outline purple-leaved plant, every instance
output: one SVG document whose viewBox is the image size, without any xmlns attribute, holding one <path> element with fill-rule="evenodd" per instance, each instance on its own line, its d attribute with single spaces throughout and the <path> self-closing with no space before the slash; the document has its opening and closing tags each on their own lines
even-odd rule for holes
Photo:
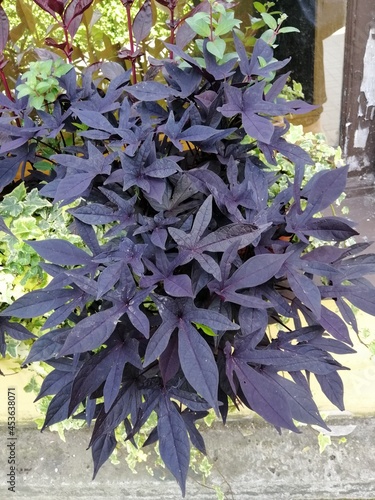
<svg viewBox="0 0 375 500">
<path fill-rule="evenodd" d="M 75 220 L 70 230 L 81 237 L 86 250 L 59 239 L 28 242 L 46 262 L 41 265 L 53 277 L 45 288 L 26 294 L 0 313 L 1 348 L 4 353 L 4 332 L 23 340 L 31 335 L 8 320 L 12 317 L 29 318 L 51 312 L 44 326 L 45 332 L 34 342 L 25 364 L 43 360 L 55 369 L 45 378 L 38 398 L 53 394 L 43 428 L 72 416 L 82 402 L 85 410 L 77 416 L 94 425 L 91 442 L 95 475 L 116 447 L 115 429 L 124 422 L 129 440 L 134 438 L 154 410 L 159 419 L 146 444 L 159 440 L 161 457 L 185 493 L 191 444 L 205 453 L 204 442 L 194 423 L 212 408 L 226 422 L 229 402 L 252 409 L 278 429 L 285 428 L 298 432 L 294 420 L 327 428 L 312 397 L 308 381 L 314 374 L 324 393 L 340 410 L 344 409 L 340 370 L 346 369 L 330 354 L 353 353 L 347 323 L 359 332 L 350 304 L 375 316 L 375 287 L 364 277 L 375 270 L 375 254 L 360 255 L 368 244 L 341 245 L 357 233 L 351 221 L 338 217 L 319 215 L 337 199 L 345 188 L 347 167 L 318 172 L 302 189 L 304 167 L 312 161 L 303 150 L 282 138 L 289 127 L 285 118 L 283 128 L 274 116 L 309 112 L 310 106 L 301 101 L 288 102 L 279 97 L 287 77 L 274 75 L 289 61 L 275 62 L 271 46 L 258 39 L 251 58 L 239 38 L 234 35 L 237 57 L 221 65 L 203 45 L 204 65 L 178 45 L 166 44 L 173 57 L 159 62 L 159 80 L 135 81 L 130 71 L 120 70 L 107 85 L 98 88 L 89 70 L 79 84 L 74 68 L 59 80 L 64 91 L 46 113 L 29 108 L 25 98 L 11 100 L 0 94 L 0 129 L 7 137 L 0 149 L 0 181 L 2 189 L 11 182 L 20 165 L 37 162 L 36 148 L 64 133 L 64 145 L 49 153 L 48 160 L 54 167 L 48 176 L 36 170 L 28 181 L 39 185 L 41 194 L 65 205 L 80 199 L 79 205 L 69 210 Z M 258 147 L 273 164 L 278 151 L 296 166 L 294 182 L 270 200 L 268 188 L 278 180 L 257 157 Z M 325 306 L 325 299 L 334 299 L 341 316 Z M 271 337 L 266 333 L 269 323 L 283 327 Z M 139 42 L 143 36 L 138 18 L 134 35 Z M 104 237 L 98 242 L 96 227 L 104 227 Z M 312 250 L 311 238 L 324 242 Z M 0 231 L 8 230 L 0 220 Z M 174 2 L 164 2 L 171 10 Z"/>
</svg>

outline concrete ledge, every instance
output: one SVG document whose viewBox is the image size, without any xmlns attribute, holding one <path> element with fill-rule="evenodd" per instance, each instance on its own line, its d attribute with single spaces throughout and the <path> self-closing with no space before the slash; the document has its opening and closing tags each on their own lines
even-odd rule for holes
<svg viewBox="0 0 375 500">
<path fill-rule="evenodd" d="M 217 498 L 212 485 L 220 485 L 228 500 L 244 500 L 248 499 L 271 500 L 375 499 L 375 417 L 356 418 L 344 415 L 340 417 L 329 417 L 328 424 L 333 431 L 332 444 L 320 455 L 316 431 L 308 427 L 301 427 L 302 433 L 296 434 L 285 431 L 281 436 L 271 427 L 260 420 L 249 417 L 232 419 L 225 428 L 219 422 L 203 432 L 209 455 L 216 464 L 206 486 L 199 484 L 199 478 L 191 474 L 188 481 L 186 499 L 191 500 L 213 500 Z M 99 472 L 95 481 L 91 481 L 92 471 L 91 451 L 86 451 L 91 431 L 66 431 L 66 442 L 61 441 L 57 434 L 47 430 L 41 434 L 38 430 L 20 425 L 17 432 L 16 451 L 16 493 L 9 492 L 6 475 L 9 471 L 8 457 L 9 453 L 7 427 L 0 427 L 0 498 L 37 500 L 52 499 L 82 499 L 97 500 L 105 498 L 116 500 L 130 499 L 159 500 L 178 500 L 182 496 L 172 476 L 162 480 L 157 470 L 152 478 L 141 464 L 138 474 L 133 474 L 125 463 L 115 466 L 107 462 Z M 339 443 L 339 438 L 350 431 L 345 444 Z"/>
</svg>

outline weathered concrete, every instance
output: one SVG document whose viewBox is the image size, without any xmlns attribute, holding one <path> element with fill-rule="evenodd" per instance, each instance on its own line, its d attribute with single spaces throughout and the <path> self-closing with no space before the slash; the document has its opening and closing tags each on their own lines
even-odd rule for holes
<svg viewBox="0 0 375 500">
<path fill-rule="evenodd" d="M 320 455 L 316 430 L 303 426 L 301 435 L 284 431 L 281 436 L 272 428 L 259 419 L 246 418 L 232 419 L 225 428 L 219 423 L 204 431 L 209 456 L 216 463 L 206 486 L 199 484 L 199 477 L 189 476 L 186 498 L 197 500 L 214 500 L 216 496 L 212 485 L 220 485 L 228 500 L 244 500 L 248 499 L 271 500 L 375 499 L 375 417 L 355 418 L 345 415 L 340 417 L 330 417 L 327 421 L 333 432 L 332 444 Z M 35 429 L 19 426 L 16 447 L 16 493 L 7 492 L 6 475 L 9 471 L 6 427 L 0 427 L 0 461 L 1 467 L 0 498 L 39 500 L 63 499 L 68 500 L 77 498 L 95 500 L 106 498 L 117 500 L 133 499 L 168 500 L 181 498 L 180 492 L 173 478 L 168 475 L 163 482 L 160 478 L 164 471 L 156 471 L 154 477 L 149 476 L 144 466 L 139 466 L 137 474 L 132 474 L 124 463 L 116 466 L 106 462 L 95 480 L 91 481 L 92 470 L 91 453 L 85 450 L 89 441 L 89 431 L 70 431 L 66 433 L 66 442 L 61 441 L 57 434 L 46 431 L 42 434 Z M 345 443 L 339 443 L 339 436 L 350 432 Z"/>
</svg>

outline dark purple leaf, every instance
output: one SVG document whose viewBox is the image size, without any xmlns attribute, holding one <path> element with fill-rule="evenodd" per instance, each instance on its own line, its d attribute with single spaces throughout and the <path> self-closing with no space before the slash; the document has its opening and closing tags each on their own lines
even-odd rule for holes
<svg viewBox="0 0 375 500">
<path fill-rule="evenodd" d="M 111 357 L 112 361 L 112 365 L 109 372 L 105 382 L 103 390 L 104 402 L 104 408 L 106 412 L 108 412 L 116 398 L 120 389 L 120 385 L 123 377 L 123 372 L 125 365 L 128 360 L 126 349 L 127 346 L 121 346 L 121 348 L 116 350 L 112 349 L 114 353 Z M 133 338 L 132 340 L 136 342 Z"/>
<path fill-rule="evenodd" d="M 151 337 L 150 341 L 148 343 L 145 355 L 144 362 L 144 366 L 147 366 L 155 360 L 164 352 L 168 345 L 170 337 L 177 326 L 177 322 L 175 318 L 171 318 L 170 320 L 163 321 L 159 327 Z"/>
<path fill-rule="evenodd" d="M 115 401 L 107 414 L 104 410 L 104 404 L 96 420 L 94 429 L 89 447 L 102 435 L 111 432 L 120 425 L 131 412 L 133 404 L 137 406 L 141 404 L 140 394 L 134 381 L 126 381 L 123 385 Z"/>
<path fill-rule="evenodd" d="M 303 387 L 275 373 L 270 372 L 266 374 L 277 384 L 278 384 L 282 393 L 287 396 L 288 403 L 292 414 L 293 419 L 298 420 L 296 421 L 318 426 L 328 429 L 324 421 L 321 417 L 318 409 L 312 398 L 311 393 L 303 388 Z M 325 376 L 316 376 L 320 378 Z"/>
<path fill-rule="evenodd" d="M 98 472 L 100 468 L 110 456 L 114 450 L 116 446 L 117 442 L 113 431 L 109 433 L 101 435 L 92 445 L 92 455 L 94 463 L 94 467 L 93 480 Z"/>
<path fill-rule="evenodd" d="M 174 405 L 166 395 L 160 399 L 158 413 L 158 421 L 157 430 L 158 434 L 160 455 L 167 468 L 169 469 L 176 479 L 181 489 L 183 497 L 185 494 L 185 487 L 190 459 L 190 446 L 185 423 L 182 417 L 178 412 Z"/>
<path fill-rule="evenodd" d="M 340 168 L 325 170 L 319 172 L 314 175 L 301 192 L 301 196 L 307 196 L 309 201 L 314 207 L 315 213 L 323 210 L 336 201 L 345 189 L 348 170 L 348 166 Z"/>
<path fill-rule="evenodd" d="M 226 281 L 225 286 L 236 290 L 253 287 L 257 286 L 266 282 L 278 272 L 288 257 L 288 254 L 275 255 L 277 254 L 266 254 L 262 255 L 257 255 L 251 258 L 241 265 L 239 269 Z"/>
<path fill-rule="evenodd" d="M 9 23 L 8 18 L 3 8 L 0 5 L 0 54 L 2 54 L 7 43 L 9 34 Z"/>
<path fill-rule="evenodd" d="M 12 152 L 8 155 L 0 155 L 0 192 L 9 184 L 12 182 L 20 168 L 24 168 L 29 157 L 31 153 L 30 152 L 28 145 L 24 144 L 17 149 L 12 146 Z"/>
<path fill-rule="evenodd" d="M 66 289 L 58 290 L 46 290 L 37 290 L 30 292 L 13 302 L 10 306 L 0 313 L 0 316 L 14 316 L 18 318 L 30 318 L 40 316 L 64 304 L 71 299 L 71 290 Z"/>
<path fill-rule="evenodd" d="M 218 414 L 218 401 L 217 394 L 219 379 L 217 366 L 211 349 L 195 328 L 190 325 L 184 325 L 184 327 L 179 329 L 178 346 L 178 350 L 181 367 L 187 380 L 194 388 L 210 405 Z"/>
<path fill-rule="evenodd" d="M 94 355 L 85 362 L 83 364 L 73 380 L 72 393 L 69 409 L 70 414 L 73 409 L 94 392 L 106 379 L 114 363 L 117 359 L 116 353 L 121 349 L 121 345 L 118 345 L 117 348 L 107 348 Z"/>
<path fill-rule="evenodd" d="M 193 412 L 186 408 L 181 414 L 184 420 L 187 429 L 189 434 L 190 439 L 194 447 L 198 449 L 202 454 L 206 455 L 206 449 L 204 441 L 202 436 L 197 429 L 195 425 L 195 420 L 203 418 L 208 415 L 208 412 L 203 411 L 197 412 Z"/>
<path fill-rule="evenodd" d="M 311 310 L 315 315 L 318 320 L 321 315 L 321 297 L 319 289 L 310 278 L 303 274 L 301 274 L 296 271 L 289 268 L 288 273 L 288 281 L 292 290 L 301 301 L 304 304 L 311 309 Z"/>
<path fill-rule="evenodd" d="M 354 331 L 358 334 L 359 331 L 357 322 L 356 317 L 352 309 L 342 298 L 338 297 L 337 297 L 335 301 L 339 311 L 342 316 L 342 317 L 346 323 L 352 327 Z"/>
<path fill-rule="evenodd" d="M 71 392 L 72 382 L 70 382 L 61 389 L 54 397 L 49 404 L 44 424 L 43 423 L 42 431 L 47 427 L 55 423 L 57 423 L 68 418 L 68 409 L 70 398 Z"/>
<path fill-rule="evenodd" d="M 165 61 L 164 66 L 169 74 L 166 77 L 169 84 L 173 86 L 180 93 L 181 97 L 187 97 L 195 92 L 202 78 L 201 74 L 194 68 L 180 68 L 176 63 L 169 61 Z"/>
<path fill-rule="evenodd" d="M 0 331 L 6 333 L 13 338 L 17 340 L 26 340 L 31 338 L 35 338 L 36 336 L 28 330 L 21 324 L 9 321 L 7 318 L 0 318 Z"/>
<path fill-rule="evenodd" d="M 90 224 L 94 225 L 105 224 L 112 222 L 118 218 L 110 207 L 104 205 L 92 203 L 91 204 L 84 206 L 79 207 L 69 210 L 69 212 L 81 221 L 86 224 Z"/>
<path fill-rule="evenodd" d="M 343 384 L 341 379 L 337 372 L 333 372 L 327 375 L 315 375 L 320 386 L 322 390 L 327 397 L 339 410 L 344 411 L 345 409 L 343 398 L 344 392 Z"/>
<path fill-rule="evenodd" d="M 56 13 L 60 15 L 61 16 L 63 12 L 64 8 L 64 0 L 34 0 L 36 4 L 56 19 Z"/>
<path fill-rule="evenodd" d="M 61 356 L 68 354 L 78 353 L 88 351 L 100 347 L 109 337 L 114 330 L 120 317 L 124 314 L 124 310 L 117 307 L 113 307 L 104 311 L 100 311 L 82 320 L 71 330 L 59 354 Z"/>
<path fill-rule="evenodd" d="M 233 68 L 237 60 L 236 56 L 223 64 L 218 64 L 216 61 L 216 57 L 207 50 L 207 45 L 208 41 L 206 38 L 203 45 L 203 53 L 206 65 L 206 71 L 211 75 L 212 75 L 215 80 L 223 80 L 231 76 L 234 72 Z"/>
<path fill-rule="evenodd" d="M 133 21 L 133 31 L 134 37 L 138 45 L 142 41 L 149 35 L 153 24 L 151 2 L 151 0 L 146 0 L 141 7 L 135 17 Z"/>
<path fill-rule="evenodd" d="M 325 217 L 323 218 L 313 219 L 297 230 L 324 241 L 344 241 L 351 237 L 358 235 L 358 232 L 353 229 L 346 221 L 337 217 Z"/>
<path fill-rule="evenodd" d="M 62 265 L 76 265 L 89 263 L 91 260 L 91 256 L 68 241 L 59 239 L 50 239 L 52 240 L 36 241 L 26 241 L 42 258 L 55 264 Z"/>
<path fill-rule="evenodd" d="M 94 0 L 72 0 L 69 4 L 65 10 L 63 17 L 64 24 L 68 29 L 70 36 L 74 38 L 82 19 L 82 13 L 89 8 L 93 1 Z"/>
<path fill-rule="evenodd" d="M 180 363 L 178 355 L 178 338 L 176 334 L 173 334 L 170 338 L 168 345 L 162 353 L 159 358 L 159 366 L 164 385 L 175 376 L 178 371 L 180 367 Z"/>
<path fill-rule="evenodd" d="M 37 401 L 43 397 L 49 395 L 56 394 L 68 384 L 72 381 L 73 377 L 73 373 L 70 371 L 66 371 L 64 372 L 57 369 L 48 374 L 43 381 L 40 391 L 35 401 Z"/>
<path fill-rule="evenodd" d="M 320 337 L 320 336 L 310 340 L 309 343 L 319 348 L 320 349 L 324 350 L 338 354 L 351 354 L 356 352 L 356 351 L 341 341 L 335 340 L 331 338 L 325 337 Z"/>
<path fill-rule="evenodd" d="M 179 401 L 185 406 L 186 406 L 193 411 L 198 411 L 207 410 L 211 407 L 206 401 L 194 392 L 190 392 L 179 389 L 172 386 L 169 392 L 170 396 Z"/>
<path fill-rule="evenodd" d="M 141 101 L 156 101 L 167 98 L 174 95 L 177 95 L 177 91 L 174 90 L 169 87 L 158 82 L 144 81 L 133 85 L 128 87 L 126 87 L 126 91 L 137 99 Z"/>
<path fill-rule="evenodd" d="M 331 286 L 320 287 L 322 297 L 329 298 L 344 297 L 356 307 L 362 310 L 367 313 L 375 316 L 375 288 L 373 287 L 358 286 L 344 285 L 337 285 Z"/>
<path fill-rule="evenodd" d="M 102 297 L 105 293 L 112 289 L 119 279 L 122 266 L 122 262 L 118 262 L 103 269 L 99 276 L 97 281 L 98 287 L 96 298 L 98 299 Z"/>
<path fill-rule="evenodd" d="M 27 364 L 36 361 L 45 361 L 51 358 L 56 357 L 65 341 L 67 336 L 71 329 L 69 328 L 60 328 L 62 329 L 53 330 L 44 334 L 36 340 L 32 346 L 28 355 L 24 363 Z"/>
<path fill-rule="evenodd" d="M 232 380 L 232 372 L 234 371 L 240 384 L 243 393 L 249 406 L 266 420 L 277 427 L 281 427 L 298 432 L 298 430 L 294 424 L 292 418 L 292 414 L 286 397 L 280 390 L 277 384 L 266 376 L 252 368 L 242 361 L 232 357 L 228 359 L 227 371 L 229 380 Z"/>
<path fill-rule="evenodd" d="M 338 315 L 322 305 L 321 308 L 321 316 L 319 322 L 325 329 L 329 333 L 335 338 L 350 345 L 353 345 L 350 337 L 348 328 L 345 322 Z"/>
</svg>

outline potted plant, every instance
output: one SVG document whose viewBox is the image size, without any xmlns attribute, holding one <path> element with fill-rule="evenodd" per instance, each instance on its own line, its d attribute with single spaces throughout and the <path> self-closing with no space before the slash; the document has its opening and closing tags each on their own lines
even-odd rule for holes
<svg viewBox="0 0 375 500">
<path fill-rule="evenodd" d="M 0 149 L 2 173 L 11 164 L 45 162 L 53 167 L 48 176 L 38 171 L 33 174 L 42 195 L 58 203 L 70 205 L 68 212 L 75 218 L 69 230 L 83 240 L 80 247 L 60 238 L 27 241 L 45 262 L 41 266 L 52 277 L 46 287 L 26 294 L 0 313 L 4 332 L 11 317 L 27 318 L 48 314 L 42 334 L 34 343 L 25 364 L 43 360 L 54 368 L 44 381 L 39 396 L 54 395 L 47 412 L 44 428 L 75 414 L 94 424 L 90 445 L 94 462 L 94 477 L 116 446 L 115 429 L 122 423 L 131 441 L 154 411 L 158 421 L 147 442 L 158 440 L 161 457 L 178 482 L 184 495 L 191 444 L 205 453 L 204 440 L 194 424 L 211 409 L 226 422 L 229 403 L 250 408 L 279 429 L 297 430 L 295 421 L 326 427 L 312 398 L 308 382 L 313 375 L 330 401 L 343 410 L 343 389 L 339 373 L 344 368 L 330 353 L 353 353 L 347 323 L 356 330 L 356 319 L 349 304 L 375 315 L 375 289 L 364 276 L 374 270 L 375 255 L 359 255 L 368 244 L 345 244 L 356 233 L 352 222 L 340 217 L 320 215 L 344 192 L 348 167 L 319 171 L 302 187 L 305 167 L 312 159 L 298 146 L 284 140 L 288 127 L 286 115 L 306 112 L 312 107 L 301 101 L 280 98 L 289 74 L 277 74 L 289 61 L 275 61 L 271 44 L 282 30 L 283 17 L 274 25 L 265 9 L 259 8 L 268 28 L 248 55 L 230 4 L 203 2 L 184 23 L 175 20 L 176 1 L 160 1 L 170 12 L 170 37 L 167 57 L 153 61 L 143 79 L 139 80 L 138 67 L 142 43 L 151 31 L 151 4 L 145 1 L 134 18 L 130 2 L 123 1 L 129 22 L 130 47 L 121 54 L 129 61 L 130 69 L 103 64 L 100 80 L 89 69 L 79 79 L 74 67 L 57 79 L 62 92 L 42 110 L 30 107 L 25 86 L 12 99 L 0 96 L 3 108 L 0 129 L 9 136 Z M 270 193 L 278 175 L 261 162 L 259 150 L 272 165 L 278 152 L 295 166 L 294 180 L 274 196 Z M 69 38 L 62 50 L 70 57 L 69 7 L 37 0 L 37 4 L 61 17 Z M 200 35 L 198 56 L 183 47 L 196 34 Z M 324 305 L 333 298 L 342 316 Z M 270 324 L 278 326 L 271 335 L 267 329 Z"/>
</svg>

